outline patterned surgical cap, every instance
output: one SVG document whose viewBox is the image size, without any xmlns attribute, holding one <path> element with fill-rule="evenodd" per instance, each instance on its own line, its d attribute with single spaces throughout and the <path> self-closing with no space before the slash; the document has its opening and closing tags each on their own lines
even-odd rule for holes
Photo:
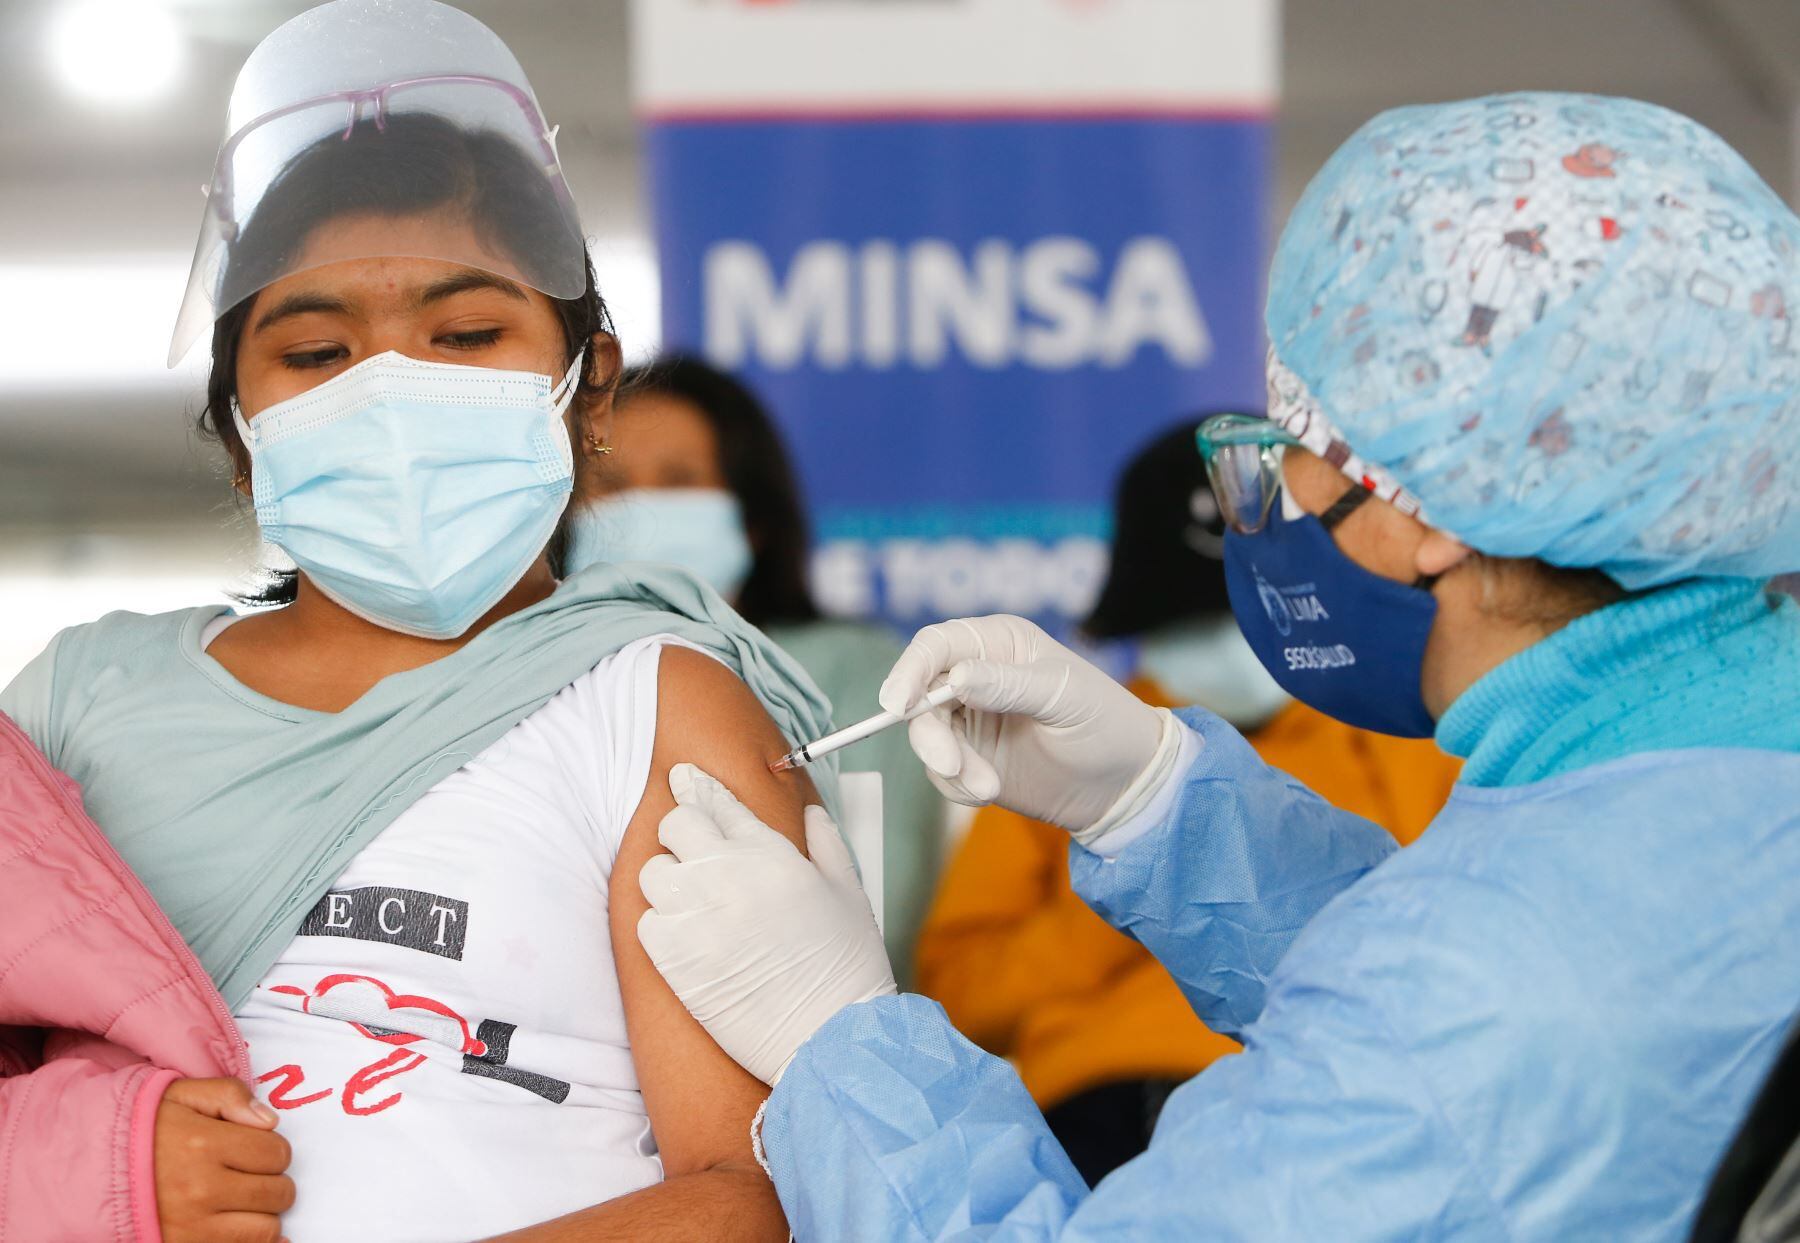
<svg viewBox="0 0 1800 1243">
<path fill-rule="evenodd" d="M 1295 208 L 1274 257 L 1266 319 L 1271 345 L 1270 414 L 1381 493 L 1412 498 L 1425 519 L 1485 553 L 1602 569 L 1630 589 L 1701 575 L 1767 576 L 1800 568 L 1800 349 L 1791 315 L 1800 312 L 1800 221 L 1723 140 L 1681 114 L 1633 100 L 1540 93 L 1390 110 L 1365 125 L 1328 161 Z"/>
</svg>

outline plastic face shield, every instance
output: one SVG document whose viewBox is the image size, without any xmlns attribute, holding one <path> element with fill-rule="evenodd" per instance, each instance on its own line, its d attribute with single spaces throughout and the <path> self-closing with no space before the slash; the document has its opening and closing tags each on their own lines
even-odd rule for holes
<svg viewBox="0 0 1800 1243">
<path fill-rule="evenodd" d="M 473 17 L 434 0 L 334 0 L 284 23 L 254 50 L 238 76 L 230 102 L 226 137 L 213 171 L 191 274 L 172 342 L 168 364 L 174 366 L 219 316 L 274 282 L 300 271 L 349 260 L 388 257 L 435 259 L 490 271 L 560 299 L 577 298 L 586 290 L 586 253 L 578 217 L 548 128 L 522 68 L 499 38 Z"/>
</svg>

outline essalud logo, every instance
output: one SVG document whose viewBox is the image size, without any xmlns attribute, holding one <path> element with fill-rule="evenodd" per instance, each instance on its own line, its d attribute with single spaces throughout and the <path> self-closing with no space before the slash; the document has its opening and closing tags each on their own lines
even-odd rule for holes
<svg viewBox="0 0 1800 1243">
<path fill-rule="evenodd" d="M 1291 634 L 1294 619 L 1291 611 L 1281 592 L 1264 578 L 1253 565 L 1259 599 L 1266 613 L 1280 635 L 1285 638 Z"/>
</svg>

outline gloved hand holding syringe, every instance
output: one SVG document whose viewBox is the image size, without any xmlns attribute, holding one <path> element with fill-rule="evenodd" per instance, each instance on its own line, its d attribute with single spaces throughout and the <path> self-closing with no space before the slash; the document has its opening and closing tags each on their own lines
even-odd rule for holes
<svg viewBox="0 0 1800 1243">
<path fill-rule="evenodd" d="M 811 742 L 803 744 L 768 765 L 772 772 L 784 772 L 804 766 L 893 726 L 910 720 L 955 699 L 957 692 L 947 683 L 926 694 L 913 708 L 904 714 L 884 711 Z"/>
</svg>

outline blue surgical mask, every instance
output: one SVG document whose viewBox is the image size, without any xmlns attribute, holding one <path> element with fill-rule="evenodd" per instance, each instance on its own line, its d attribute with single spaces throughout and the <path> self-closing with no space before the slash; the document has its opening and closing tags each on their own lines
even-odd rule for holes
<svg viewBox="0 0 1800 1243">
<path fill-rule="evenodd" d="M 673 564 L 694 574 L 728 600 L 736 596 L 751 569 L 753 556 L 736 496 L 724 489 L 629 489 L 576 509 L 570 522 L 567 568 L 571 573 L 598 562 L 641 561 Z"/>
<path fill-rule="evenodd" d="M 282 549 L 320 591 L 356 615 L 393 631 L 435 639 L 458 637 L 501 600 L 541 554 L 571 494 L 573 461 L 563 417 L 581 375 L 579 356 L 560 383 L 538 373 L 423 362 L 390 350 L 246 421 L 233 403 L 233 418 L 252 459 L 253 500 L 264 539 Z"/>
<path fill-rule="evenodd" d="M 1430 737 L 1436 724 L 1423 703 L 1421 686 L 1424 654 L 1438 605 L 1429 591 L 1381 577 L 1359 566 L 1339 549 L 1318 517 L 1288 517 L 1277 503 L 1263 529 L 1254 535 L 1227 532 L 1224 559 L 1229 597 L 1235 617 L 1252 649 L 1275 680 L 1295 698 L 1349 725 L 1404 737 Z"/>
</svg>

